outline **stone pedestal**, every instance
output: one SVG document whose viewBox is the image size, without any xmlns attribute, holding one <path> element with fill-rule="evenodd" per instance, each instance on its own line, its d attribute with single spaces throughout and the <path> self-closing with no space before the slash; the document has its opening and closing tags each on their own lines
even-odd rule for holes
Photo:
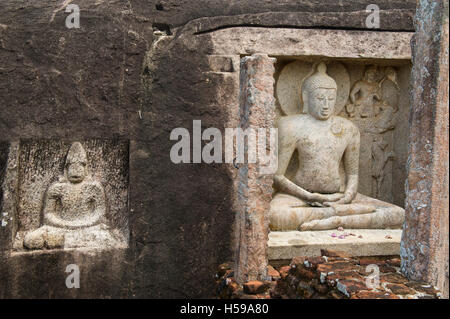
<svg viewBox="0 0 450 319">
<path fill-rule="evenodd" d="M 267 274 L 268 215 L 272 191 L 273 175 L 261 172 L 261 159 L 257 158 L 256 163 L 246 163 L 239 168 L 238 179 L 238 197 L 237 204 L 238 214 L 236 221 L 238 236 L 235 259 L 235 275 L 238 282 L 264 279 Z M 244 130 L 251 128 L 257 132 L 260 128 L 269 130 L 274 127 L 275 108 L 274 93 L 274 59 L 264 55 L 255 54 L 249 57 L 244 57 L 241 61 L 240 88 L 240 127 Z M 263 137 L 258 132 L 258 140 Z"/>
<path fill-rule="evenodd" d="M 448 299 L 449 287 L 448 259 L 449 239 L 449 210 L 448 183 L 449 179 L 448 134 L 449 127 L 448 106 L 448 48 L 449 42 L 448 1 L 419 1 L 415 19 L 416 33 L 412 41 L 413 61 L 411 102 L 410 135 L 408 170 L 408 178 L 406 186 L 406 218 L 401 246 L 402 270 L 410 279 L 423 280 L 437 286 Z"/>
<path fill-rule="evenodd" d="M 298 256 L 311 256 L 309 257 L 321 256 L 321 249 L 342 251 L 346 253 L 350 256 L 382 256 L 399 255 L 400 243 L 402 230 L 392 229 L 381 230 L 373 229 L 352 229 L 343 231 L 332 230 L 318 231 L 310 231 L 270 232 L 269 236 L 268 253 L 269 261 L 274 261 L 289 260 Z"/>
</svg>

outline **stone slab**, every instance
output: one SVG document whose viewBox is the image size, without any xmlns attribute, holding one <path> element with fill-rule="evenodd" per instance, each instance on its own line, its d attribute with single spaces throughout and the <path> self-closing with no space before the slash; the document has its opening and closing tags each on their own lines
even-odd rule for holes
<svg viewBox="0 0 450 319">
<path fill-rule="evenodd" d="M 321 256 L 321 249 L 337 250 L 346 252 L 353 256 L 371 256 L 394 255 L 399 255 L 400 249 L 400 243 L 402 230 L 398 229 L 379 230 L 367 229 L 347 229 L 342 232 L 336 230 L 316 231 L 307 231 L 301 232 L 297 231 L 281 232 L 269 232 L 268 254 L 269 260 L 281 260 L 290 259 L 297 256 Z M 354 234 L 356 236 L 348 236 L 342 239 L 330 236 L 334 233 L 339 236 L 345 232 Z M 362 238 L 357 237 L 362 235 Z"/>
<path fill-rule="evenodd" d="M 407 63 L 411 58 L 411 50 L 410 43 L 413 32 L 380 32 L 345 30 L 290 29 L 280 28 L 258 28 L 236 27 L 237 28 L 224 29 L 216 31 L 211 38 L 213 47 L 213 53 L 219 55 L 243 55 L 263 52 L 271 56 L 313 58 L 319 56 L 330 58 L 349 59 L 383 59 L 392 63 Z"/>
</svg>

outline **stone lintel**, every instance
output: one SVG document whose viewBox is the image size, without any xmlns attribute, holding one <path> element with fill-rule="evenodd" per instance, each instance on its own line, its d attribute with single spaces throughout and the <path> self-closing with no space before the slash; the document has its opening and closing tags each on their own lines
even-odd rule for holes
<svg viewBox="0 0 450 319">
<path fill-rule="evenodd" d="M 323 57 L 331 58 L 368 60 L 377 59 L 390 60 L 397 63 L 411 60 L 411 52 L 410 43 L 413 32 L 384 32 L 362 31 L 336 30 L 301 29 L 242 27 L 238 27 L 215 31 L 211 37 L 214 49 L 214 54 L 225 55 L 243 55 L 263 52 L 271 56 L 278 56 L 310 58 Z"/>
</svg>

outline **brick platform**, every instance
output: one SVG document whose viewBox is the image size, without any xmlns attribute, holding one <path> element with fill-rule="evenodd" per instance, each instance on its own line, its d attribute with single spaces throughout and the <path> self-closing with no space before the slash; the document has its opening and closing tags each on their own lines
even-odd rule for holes
<svg viewBox="0 0 450 319">
<path fill-rule="evenodd" d="M 342 299 L 434 299 L 441 298 L 441 293 L 428 284 L 410 281 L 399 272 L 400 260 L 398 256 L 356 257 L 351 257 L 343 252 L 322 250 L 322 256 L 314 257 L 294 257 L 289 265 L 275 268 L 268 266 L 268 281 L 251 281 L 239 286 L 234 279 L 231 267 L 232 263 L 225 263 L 220 266 L 216 275 L 217 297 L 223 299 Z M 367 279 L 374 274 L 372 269 L 378 267 L 379 272 L 379 288 L 369 288 L 366 283 Z M 369 284 L 377 284 L 372 279 Z"/>
</svg>

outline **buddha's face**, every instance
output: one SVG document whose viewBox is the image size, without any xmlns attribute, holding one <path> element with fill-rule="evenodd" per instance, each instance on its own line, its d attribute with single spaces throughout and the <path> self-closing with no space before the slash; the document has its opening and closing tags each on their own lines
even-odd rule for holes
<svg viewBox="0 0 450 319">
<path fill-rule="evenodd" d="M 315 118 L 319 120 L 326 120 L 330 118 L 334 114 L 336 97 L 336 89 L 332 88 L 318 88 L 309 93 L 308 100 L 308 106 L 309 114 Z"/>
<path fill-rule="evenodd" d="M 80 162 L 76 162 L 68 164 L 67 171 L 67 176 L 68 180 L 72 183 L 79 183 L 83 181 L 86 175 L 86 163 Z"/>
</svg>

